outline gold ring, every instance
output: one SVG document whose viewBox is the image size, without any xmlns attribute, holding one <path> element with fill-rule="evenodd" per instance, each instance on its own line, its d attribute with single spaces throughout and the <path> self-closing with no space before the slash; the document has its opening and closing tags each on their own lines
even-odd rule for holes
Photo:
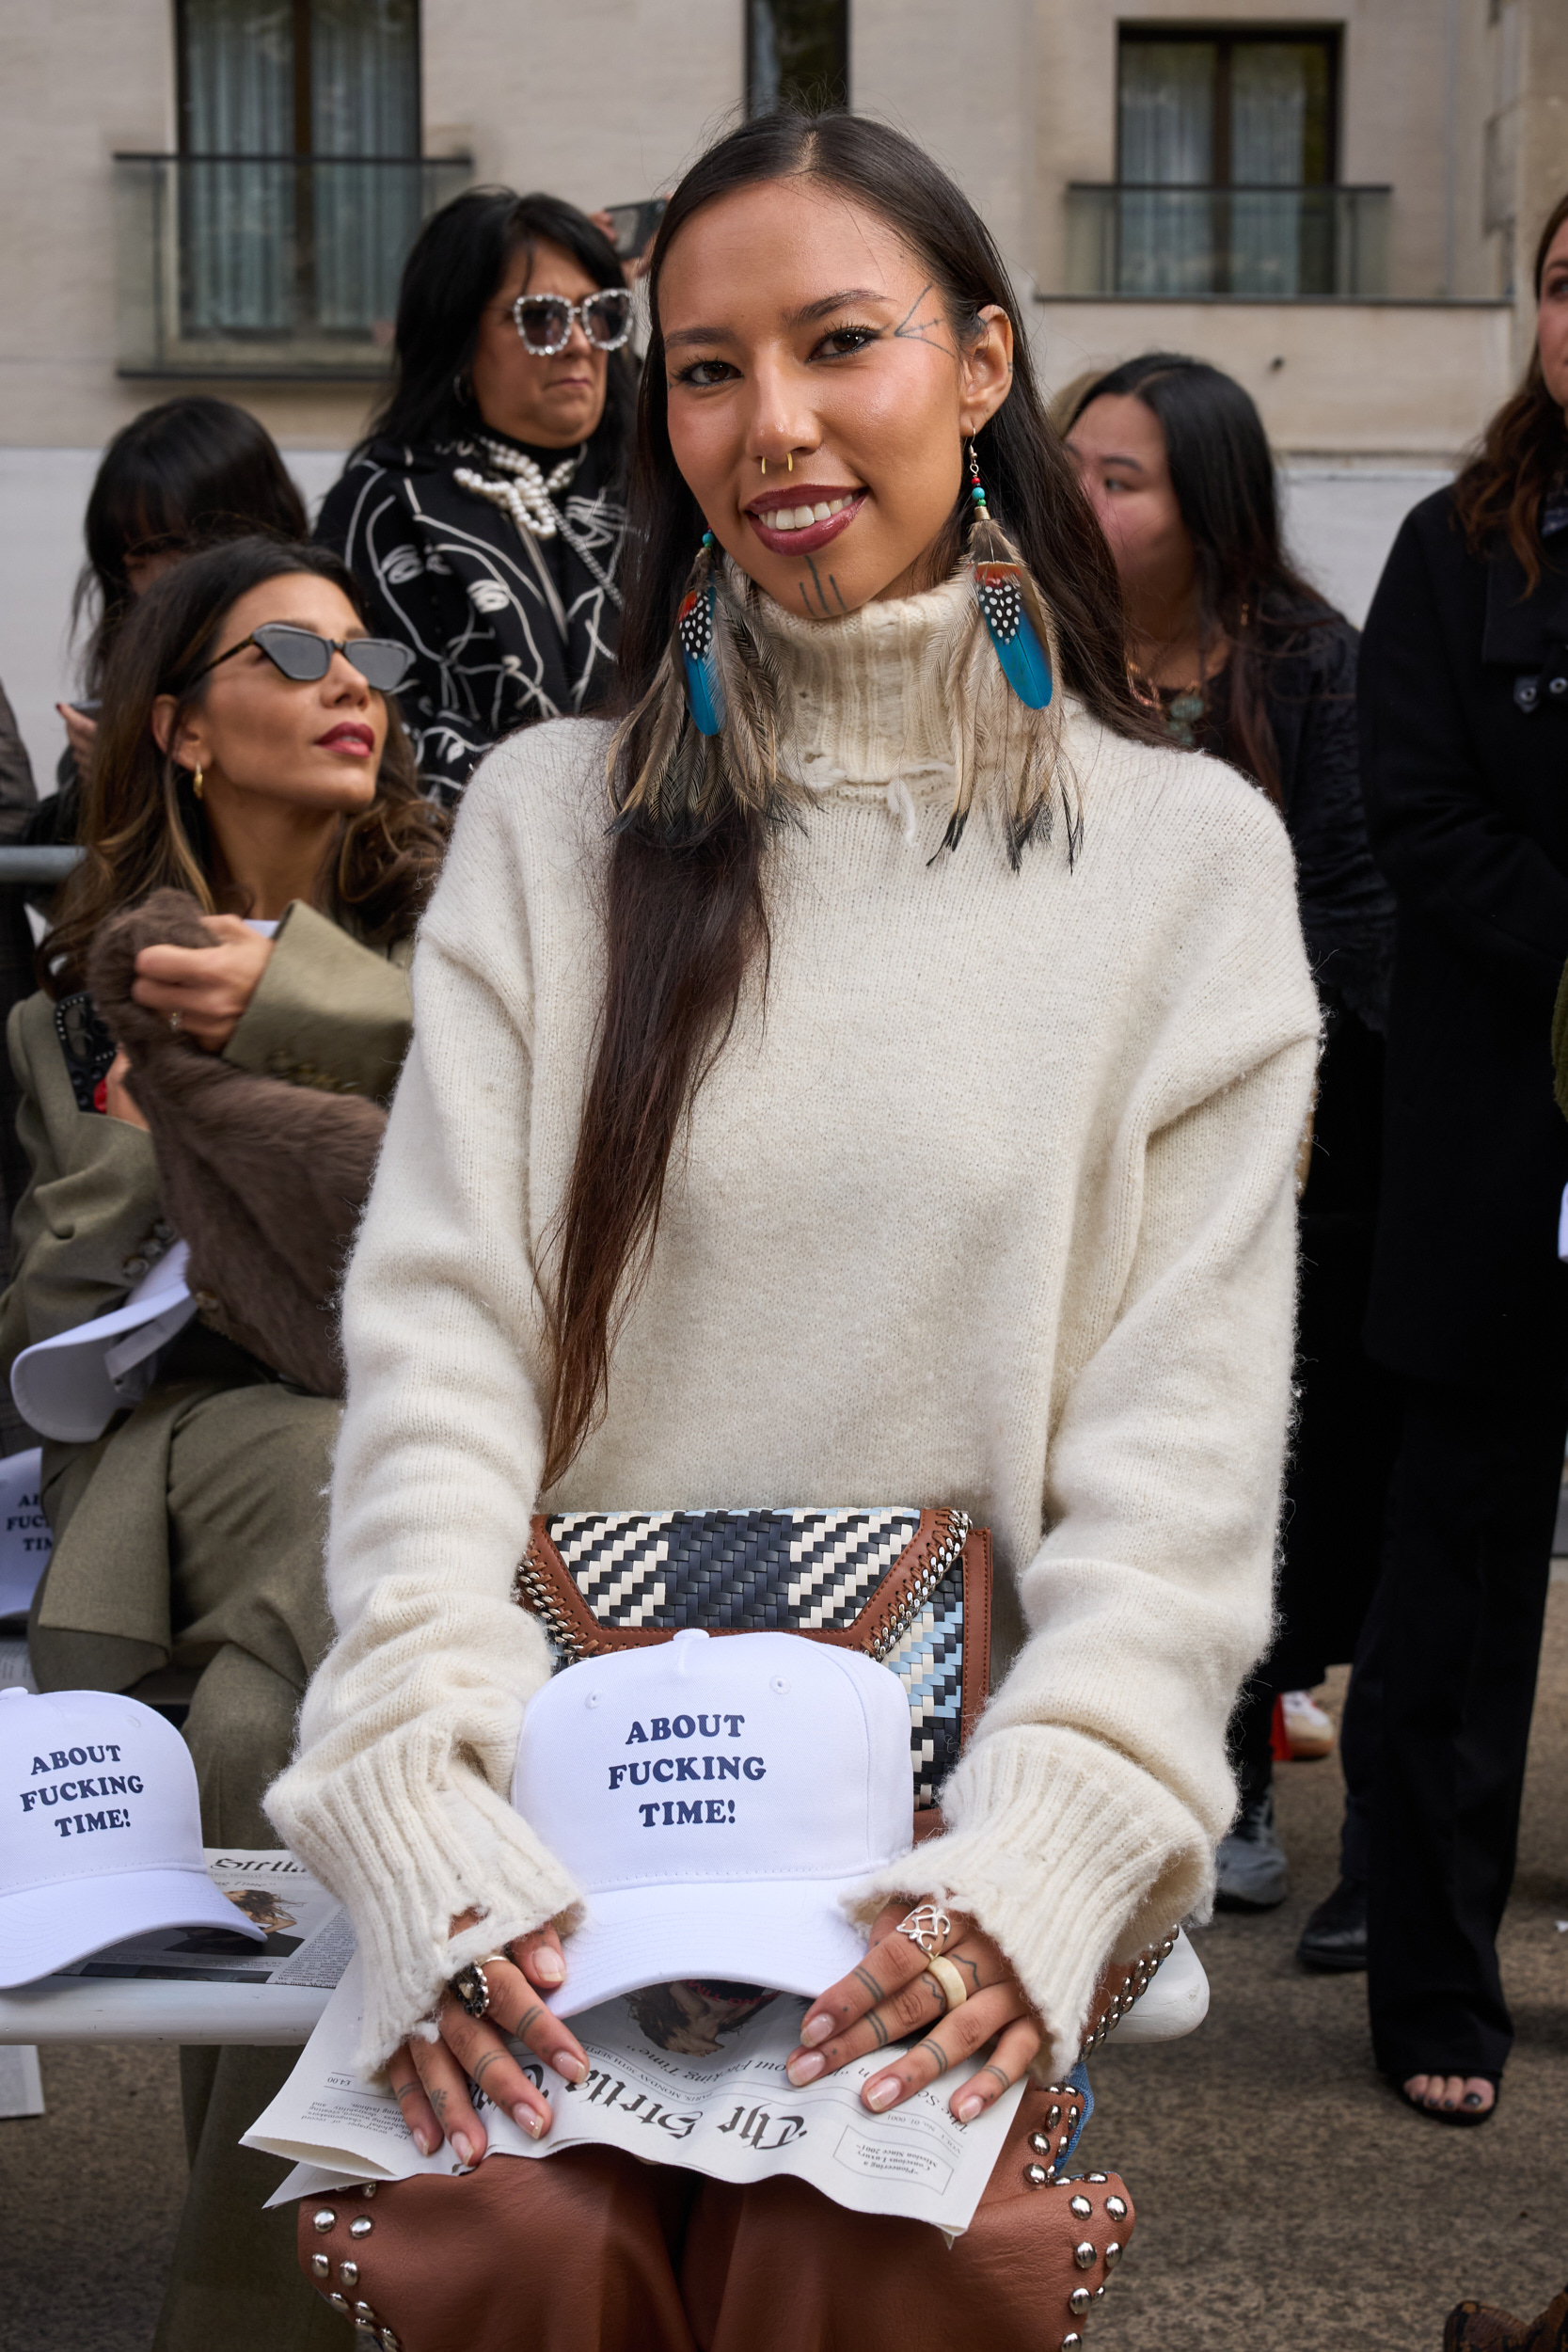
<svg viewBox="0 0 1568 2352">
<path fill-rule="evenodd" d="M 926 1973 L 935 1980 L 943 1996 L 945 2012 L 950 2013 L 967 2001 L 969 1994 L 960 1973 L 952 1962 L 939 1956 L 927 1960 Z"/>
</svg>

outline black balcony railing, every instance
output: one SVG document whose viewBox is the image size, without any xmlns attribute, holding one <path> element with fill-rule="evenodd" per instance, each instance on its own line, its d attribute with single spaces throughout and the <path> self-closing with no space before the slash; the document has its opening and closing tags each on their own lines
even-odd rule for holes
<svg viewBox="0 0 1568 2352">
<path fill-rule="evenodd" d="M 119 372 L 126 375 L 375 376 L 386 368 L 402 264 L 423 219 L 472 178 L 470 159 L 306 156 L 117 154 Z"/>
<path fill-rule="evenodd" d="M 1187 298 L 1224 295 L 1280 300 L 1318 297 L 1374 297 L 1387 293 L 1387 224 L 1391 189 L 1386 186 L 1188 185 L 1074 183 L 1068 187 L 1069 290 L 1076 294 Z"/>
</svg>

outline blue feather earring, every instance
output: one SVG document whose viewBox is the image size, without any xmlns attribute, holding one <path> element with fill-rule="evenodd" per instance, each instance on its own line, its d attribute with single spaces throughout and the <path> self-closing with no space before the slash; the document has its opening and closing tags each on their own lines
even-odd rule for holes
<svg viewBox="0 0 1568 2352">
<path fill-rule="evenodd" d="M 725 698 L 715 650 L 717 588 L 713 574 L 715 542 L 712 532 L 705 532 L 701 551 L 707 560 L 701 575 L 686 596 L 677 613 L 677 634 L 684 663 L 688 705 L 693 723 L 702 734 L 711 738 L 721 734 L 725 718 Z"/>
<path fill-rule="evenodd" d="M 1002 670 L 1018 698 L 1031 710 L 1042 710 L 1050 704 L 1054 687 L 1046 645 L 1030 614 L 1032 582 L 1017 554 L 990 516 L 973 439 L 968 446 L 973 518 L 969 550 L 974 575 L 975 595 Z"/>
</svg>

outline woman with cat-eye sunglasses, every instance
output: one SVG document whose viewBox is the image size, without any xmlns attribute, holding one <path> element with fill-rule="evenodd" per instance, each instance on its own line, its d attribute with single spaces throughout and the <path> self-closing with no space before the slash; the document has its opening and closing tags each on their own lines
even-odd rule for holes
<svg viewBox="0 0 1568 2352">
<path fill-rule="evenodd" d="M 374 691 L 385 693 L 397 691 L 414 660 L 412 649 L 392 640 L 365 637 L 335 640 L 291 623 L 264 623 L 195 673 L 192 685 L 248 647 L 255 646 L 292 682 L 314 682 L 327 675 L 333 653 L 341 654 Z"/>
</svg>

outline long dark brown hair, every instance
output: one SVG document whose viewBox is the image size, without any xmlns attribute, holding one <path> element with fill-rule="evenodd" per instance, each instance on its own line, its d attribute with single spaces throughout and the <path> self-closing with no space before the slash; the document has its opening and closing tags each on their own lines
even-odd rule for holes
<svg viewBox="0 0 1568 2352">
<path fill-rule="evenodd" d="M 651 260 L 651 338 L 639 397 L 620 670 L 627 709 L 649 691 L 673 629 L 679 596 L 706 523 L 671 450 L 657 288 L 673 240 L 700 209 L 737 190 L 784 177 L 809 176 L 865 205 L 898 230 L 942 293 L 956 337 L 973 342 L 984 306 L 1000 305 L 1019 328 L 1010 394 L 976 440 L 991 505 L 1042 586 L 1055 621 L 1063 678 L 1095 716 L 1120 734 L 1147 740 L 1151 731 L 1127 683 L 1121 596 L 1113 560 L 1061 444 L 1047 421 L 1022 326 L 1024 316 L 990 235 L 961 191 L 909 139 L 879 122 L 845 114 L 776 114 L 751 120 L 718 142 L 689 171 L 671 199 Z M 766 967 L 768 940 L 763 877 L 770 819 L 728 801 L 705 821 L 672 833 L 633 818 L 619 828 L 610 858 L 606 907 L 608 969 L 597 1049 L 558 1232 L 559 1259 L 551 1303 L 554 1383 L 543 1484 L 552 1484 L 577 1454 L 608 1397 L 610 1358 L 618 1326 L 645 1272 L 657 1232 L 670 1156 L 691 1102 L 731 1033 L 747 971 Z M 647 754 L 646 723 L 623 737 L 612 789 L 621 806 Z M 933 579 L 944 576 L 959 553 L 968 492 L 958 481 L 945 543 L 933 550 Z"/>
<path fill-rule="evenodd" d="M 1454 486 L 1454 513 L 1471 553 L 1480 554 L 1486 541 L 1503 530 L 1526 574 L 1527 593 L 1533 592 L 1543 573 L 1538 525 L 1544 494 L 1568 463 L 1568 439 L 1563 410 L 1546 388 L 1537 342 L 1532 351 L 1523 382 L 1489 422 L 1478 450 L 1462 470 Z M 1534 293 L 1539 306 L 1547 258 L 1555 239 L 1568 218 L 1568 197 L 1565 193 L 1549 215 L 1537 244 L 1533 275 Z"/>
<path fill-rule="evenodd" d="M 104 918 L 167 885 L 186 891 L 208 912 L 216 912 L 210 832 L 188 773 L 159 749 L 152 729 L 153 704 L 163 694 L 178 698 L 172 742 L 184 712 L 198 706 L 207 681 L 197 676 L 211 658 L 227 615 L 240 597 L 269 580 L 308 572 L 337 586 L 364 619 L 361 591 L 338 558 L 323 548 L 250 536 L 194 555 L 152 584 L 137 601 L 116 641 L 104 681 L 103 710 L 80 827 L 87 853 L 62 891 L 59 916 L 40 950 L 40 977 L 55 996 L 80 988 L 90 941 Z M 446 818 L 422 796 L 411 751 L 394 703 L 388 698 L 387 731 L 374 801 L 344 822 L 321 884 L 321 901 L 372 943 L 391 944 L 411 932 L 436 877 L 446 838 Z"/>
<path fill-rule="evenodd" d="M 1280 796 L 1278 753 L 1265 698 L 1271 662 L 1298 650 L 1307 633 L 1341 618 L 1290 561 L 1282 537 L 1273 458 L 1259 411 L 1240 383 L 1209 363 L 1180 354 L 1151 351 L 1085 386 L 1076 400 L 1069 429 L 1099 397 L 1133 396 L 1153 414 L 1164 435 L 1172 489 L 1194 551 L 1201 649 L 1227 639 L 1230 723 L 1241 763 L 1277 805 Z"/>
<path fill-rule="evenodd" d="M 293 542 L 309 536 L 304 503 L 270 435 L 246 409 L 214 396 L 188 393 L 138 413 L 110 442 L 101 461 L 87 505 L 84 527 L 87 559 L 73 594 L 72 623 L 97 609 L 84 671 L 88 694 L 100 695 L 112 646 L 137 601 L 126 569 L 128 558 L 164 553 L 185 554 L 197 547 L 261 532 Z"/>
</svg>

